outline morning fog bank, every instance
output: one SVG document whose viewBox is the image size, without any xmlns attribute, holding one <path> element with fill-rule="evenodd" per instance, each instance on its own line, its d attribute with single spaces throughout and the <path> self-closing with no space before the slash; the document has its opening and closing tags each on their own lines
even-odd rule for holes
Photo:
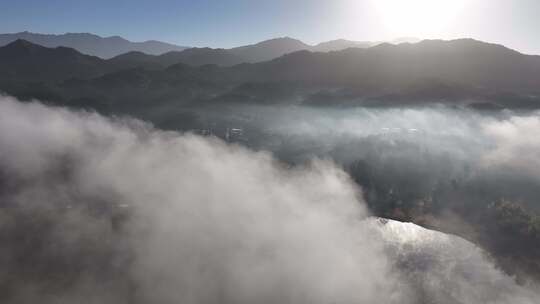
<svg viewBox="0 0 540 304">
<path fill-rule="evenodd" d="M 36 102 L 22 103 L 8 97 L 0 99 L 0 218 L 2 249 L 0 263 L 5 272 L 0 277 L 0 298 L 13 303 L 151 303 L 330 303 L 414 303 L 436 300 L 440 303 L 455 301 L 471 303 L 533 303 L 537 295 L 532 288 L 517 285 L 514 280 L 495 268 L 479 248 L 463 240 L 438 234 L 423 234 L 395 223 L 381 224 L 370 219 L 360 189 L 344 171 L 329 161 L 313 160 L 301 166 L 290 167 L 278 161 L 268 152 L 257 152 L 213 138 L 157 130 L 143 122 L 127 118 L 107 118 L 94 113 L 48 107 Z M 454 260 L 441 252 L 440 242 L 466 258 Z M 406 263 L 425 256 L 431 263 Z"/>
</svg>

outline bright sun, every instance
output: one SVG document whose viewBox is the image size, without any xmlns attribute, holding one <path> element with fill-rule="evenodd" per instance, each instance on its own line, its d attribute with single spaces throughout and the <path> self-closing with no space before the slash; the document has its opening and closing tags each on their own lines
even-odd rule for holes
<svg viewBox="0 0 540 304">
<path fill-rule="evenodd" d="M 398 36 L 415 36 L 419 37 L 444 36 L 451 25 L 455 23 L 459 13 L 463 10 L 467 0 L 371 0 L 381 19 L 382 23 L 386 26 L 390 34 Z"/>
</svg>

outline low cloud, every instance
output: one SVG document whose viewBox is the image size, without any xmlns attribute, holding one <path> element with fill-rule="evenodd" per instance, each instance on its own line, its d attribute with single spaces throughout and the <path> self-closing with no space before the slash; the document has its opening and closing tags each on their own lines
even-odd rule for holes
<svg viewBox="0 0 540 304">
<path fill-rule="evenodd" d="M 120 119 L 110 120 L 91 113 L 74 113 L 63 109 L 49 108 L 37 103 L 23 104 L 4 97 L 0 105 L 0 161 L 5 191 L 2 196 L 6 206 L 2 219 L 7 232 L 27 234 L 36 233 L 42 247 L 18 248 L 23 245 L 5 244 L 7 258 L 12 260 L 11 271 L 1 279 L 20 289 L 12 297 L 28 297 L 28 289 L 41 298 L 42 294 L 69 299 L 74 289 L 81 295 L 90 294 L 89 299 L 117 301 L 130 293 L 142 303 L 315 303 L 373 301 L 390 302 L 401 291 L 393 289 L 388 261 L 380 257 L 382 248 L 359 228 L 360 220 L 368 216 L 358 191 L 346 174 L 327 161 L 315 161 L 303 168 L 286 169 L 265 152 L 255 153 L 238 146 L 229 146 L 219 140 L 158 131 L 140 122 Z M 30 256 L 35 249 L 39 257 L 29 257 L 29 273 L 18 273 L 17 254 Z M 9 222 L 13 216 L 22 221 L 43 220 L 42 227 Z M 41 263 L 58 264 L 57 268 L 41 269 Z M 61 282 L 49 281 L 48 275 L 57 275 Z M 62 275 L 70 278 L 70 282 L 63 282 Z M 18 232 L 25 228 L 38 230 Z M 104 266 L 112 269 L 95 270 Z"/>
<path fill-rule="evenodd" d="M 520 171 L 530 175 L 537 180 L 540 180 L 540 137 L 537 135 L 540 130 L 540 114 L 536 112 L 526 116 L 514 116 L 502 121 L 484 123 L 483 128 L 484 133 L 492 139 L 496 144 L 494 149 L 485 155 L 484 160 L 485 164 L 490 165 L 495 165 L 507 167 L 512 170 Z"/>
<path fill-rule="evenodd" d="M 454 299 L 471 303 L 506 303 L 510 296 L 517 303 L 533 303 L 534 292 L 514 284 L 513 280 L 494 268 L 471 243 L 458 247 L 474 257 L 474 262 L 491 270 L 476 276 L 455 272 L 472 260 L 449 265 L 438 250 L 431 255 L 447 268 L 426 268 L 426 277 L 464 281 L 453 285 L 451 290 L 440 290 L 448 285 L 413 284 L 409 283 L 410 271 L 404 272 L 392 250 L 407 248 L 400 245 L 411 241 L 401 240 L 397 246 L 377 222 L 372 224 L 359 190 L 346 173 L 329 161 L 317 160 L 293 168 L 276 161 L 270 153 L 253 151 L 212 138 L 157 130 L 142 122 L 125 118 L 105 118 L 96 114 L 47 107 L 39 103 L 22 103 L 3 96 L 0 100 L 0 237 L 2 249 L 0 258 L 0 299 L 15 303 L 245 303 L 415 303 L 423 299 Z M 425 248 L 412 242 L 419 250 L 406 252 L 404 262 Z M 478 291 L 466 287 L 479 281 L 484 283 Z"/>
</svg>

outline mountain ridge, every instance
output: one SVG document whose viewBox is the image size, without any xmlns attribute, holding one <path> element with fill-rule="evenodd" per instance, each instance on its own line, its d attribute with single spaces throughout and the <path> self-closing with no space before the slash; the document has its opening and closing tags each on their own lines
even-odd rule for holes
<svg viewBox="0 0 540 304">
<path fill-rule="evenodd" d="M 51 47 L 63 46 L 73 48 L 84 54 L 97 56 L 103 59 L 110 59 L 131 52 L 140 52 L 150 55 L 157 56 L 172 52 L 180 52 L 187 49 L 204 50 L 209 47 L 196 47 L 180 46 L 155 40 L 149 40 L 141 42 L 133 42 L 119 36 L 113 36 L 103 37 L 90 33 L 41 34 L 26 31 L 17 33 L 0 34 L 0 46 L 4 46 L 18 39 L 23 39 L 42 46 Z M 359 47 L 364 48 L 376 45 L 382 42 L 358 41 L 339 39 L 323 42 L 313 45 L 305 43 L 298 39 L 287 37 L 278 37 L 247 45 L 225 49 L 219 48 L 211 48 L 216 52 L 229 53 L 230 59 L 215 63 L 221 65 L 232 65 L 240 63 L 250 63 L 266 61 L 300 50 L 308 50 L 318 52 L 334 51 L 352 47 Z M 407 38 L 401 38 L 398 42 L 415 41 L 419 39 Z M 236 61 L 232 61 L 231 57 L 237 57 Z"/>
<path fill-rule="evenodd" d="M 0 76 L 4 84 L 0 89 L 15 95 L 32 92 L 26 85 L 30 82 L 48 83 L 60 96 L 68 88 L 71 98 L 84 98 L 99 91 L 101 97 L 109 95 L 113 98 L 150 100 L 154 98 L 180 100 L 187 102 L 191 100 L 266 100 L 278 98 L 291 101 L 300 88 L 336 91 L 331 96 L 323 92 L 327 100 L 381 100 L 395 104 L 403 102 L 475 100 L 493 99 L 498 106 L 512 106 L 512 99 L 517 104 L 537 107 L 540 94 L 540 56 L 525 55 L 501 45 L 487 43 L 471 39 L 451 40 L 426 40 L 416 43 L 406 43 L 395 45 L 386 43 L 368 48 L 353 48 L 329 52 L 296 51 L 268 61 L 221 66 L 206 60 L 212 56 L 218 61 L 238 60 L 222 49 L 192 49 L 155 56 L 133 51 L 115 59 L 106 60 L 82 54 L 73 49 L 65 48 L 45 48 L 21 40 L 0 48 L 0 69 L 7 72 Z M 130 88 L 134 95 L 116 95 L 119 88 Z M 169 60 L 168 64 L 161 64 L 158 59 Z M 198 57 L 202 52 L 208 52 L 209 56 Z M 312 98 L 304 94 L 302 98 L 308 101 Z M 271 94 L 272 90 L 279 91 L 281 95 Z M 74 77 L 80 80 L 66 82 Z"/>
<path fill-rule="evenodd" d="M 76 49 L 80 52 L 85 54 L 97 56 L 101 58 L 106 59 L 131 51 L 140 51 L 149 54 L 157 55 L 174 50 L 180 51 L 189 47 L 153 40 L 149 40 L 141 42 L 133 42 L 118 36 L 103 37 L 89 33 L 42 34 L 25 31 L 24 32 L 0 34 L 0 46 L 6 45 L 18 39 L 23 39 L 33 43 L 48 47 L 54 47 L 61 46 L 70 47 Z"/>
<path fill-rule="evenodd" d="M 26 40 L 19 39 L 9 44 L 0 48 L 0 69 L 4 72 L 0 75 L 0 79 L 5 79 L 21 81 L 43 81 L 41 80 L 56 81 L 72 77 L 95 77 L 110 71 L 105 61 L 95 56 L 84 55 L 72 48 L 64 47 L 49 48 L 26 41 Z"/>
</svg>

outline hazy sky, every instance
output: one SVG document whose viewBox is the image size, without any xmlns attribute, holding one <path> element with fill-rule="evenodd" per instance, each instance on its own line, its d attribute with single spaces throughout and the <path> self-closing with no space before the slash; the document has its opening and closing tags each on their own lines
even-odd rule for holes
<svg viewBox="0 0 540 304">
<path fill-rule="evenodd" d="M 0 0 L 0 32 L 16 32 L 26 30 L 45 33 L 90 32 L 104 36 L 117 35 L 136 41 L 154 39 L 192 46 L 229 47 L 251 43 L 274 37 L 289 36 L 311 43 L 340 38 L 359 40 L 385 40 L 406 36 L 425 38 L 445 38 L 469 37 L 487 41 L 500 43 L 527 53 L 540 54 L 540 0 L 274 0 L 270 1 L 254 0 L 198 0 L 194 1 L 178 0 L 95 0 L 91 1 L 71 0 Z"/>
</svg>

